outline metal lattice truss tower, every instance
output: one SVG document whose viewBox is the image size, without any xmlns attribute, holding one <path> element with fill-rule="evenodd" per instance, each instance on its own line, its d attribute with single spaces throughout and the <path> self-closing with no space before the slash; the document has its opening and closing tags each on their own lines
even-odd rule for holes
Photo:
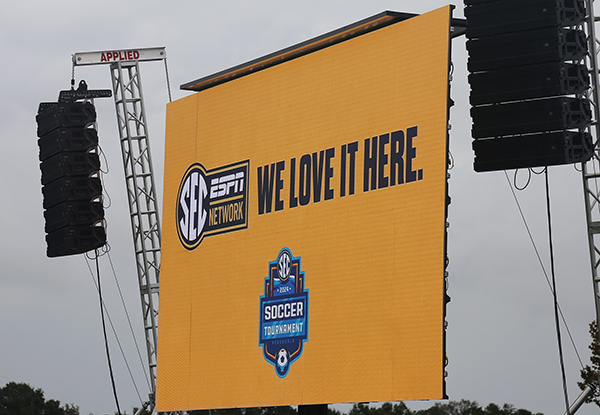
<svg viewBox="0 0 600 415">
<path fill-rule="evenodd" d="M 586 22 L 586 33 L 588 37 L 588 66 L 591 75 L 592 87 L 588 97 L 592 106 L 592 123 L 588 130 L 593 137 L 594 147 L 594 157 L 582 166 L 582 173 L 585 205 L 590 256 L 596 316 L 596 321 L 600 323 L 600 194 L 600 94 L 598 58 L 599 44 L 595 31 L 595 18 L 593 6 L 593 0 L 586 0 L 587 17 Z"/>
<path fill-rule="evenodd" d="M 596 316 L 596 322 L 600 322 L 600 201 L 600 92 L 599 69 L 598 65 L 599 41 L 596 36 L 595 25 L 596 19 L 593 7 L 593 0 L 586 0 L 586 6 L 587 14 L 585 27 L 588 40 L 588 68 L 590 69 L 591 87 L 588 97 L 592 107 L 592 122 L 588 130 L 593 137 L 594 155 L 591 160 L 586 163 L 582 163 L 582 174 L 588 237 Z M 600 342 L 600 330 L 597 338 Z"/>
<path fill-rule="evenodd" d="M 111 63 L 111 75 L 124 168 L 138 277 L 140 290 L 147 351 L 152 391 L 155 392 L 159 281 L 161 237 L 156 189 L 154 181 L 141 81 L 138 62 L 119 62 Z"/>
</svg>

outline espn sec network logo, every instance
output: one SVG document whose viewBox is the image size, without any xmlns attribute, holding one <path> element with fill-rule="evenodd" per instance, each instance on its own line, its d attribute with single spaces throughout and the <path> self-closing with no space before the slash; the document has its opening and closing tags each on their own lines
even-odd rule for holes
<svg viewBox="0 0 600 415">
<path fill-rule="evenodd" d="M 182 178 L 177 197 L 176 225 L 179 238 L 183 246 L 188 250 L 192 250 L 199 246 L 205 237 L 230 232 L 247 228 L 247 197 L 249 160 L 239 162 L 207 171 L 201 163 L 194 163 L 188 168 Z"/>
</svg>

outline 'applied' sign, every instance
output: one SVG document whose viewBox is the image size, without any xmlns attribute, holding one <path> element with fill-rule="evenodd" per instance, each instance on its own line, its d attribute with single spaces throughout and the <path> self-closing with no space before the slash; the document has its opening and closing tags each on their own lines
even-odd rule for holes
<svg viewBox="0 0 600 415">
<path fill-rule="evenodd" d="M 146 48 L 119 50 L 115 50 L 88 52 L 75 53 L 72 58 L 74 65 L 87 65 L 108 64 L 117 62 L 138 61 L 147 61 L 162 60 L 166 59 L 166 49 L 163 47 L 158 47 L 156 48 Z"/>
</svg>

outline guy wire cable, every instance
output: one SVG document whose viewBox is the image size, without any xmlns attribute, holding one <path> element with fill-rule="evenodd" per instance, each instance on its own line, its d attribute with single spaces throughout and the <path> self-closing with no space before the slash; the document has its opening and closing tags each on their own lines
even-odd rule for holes
<svg viewBox="0 0 600 415">
<path fill-rule="evenodd" d="M 106 352 L 109 370 L 112 386 L 114 396 L 117 409 L 117 414 L 121 415 L 114 377 L 110 355 L 108 342 L 106 328 L 104 312 L 104 303 L 103 303 L 100 279 L 99 260 L 99 253 L 97 247 L 95 251 L 96 255 L 95 258 L 97 278 L 99 298 L 102 324 Z"/>
<path fill-rule="evenodd" d="M 128 360 L 126 356 L 115 327 L 112 321 L 112 319 L 104 301 L 103 302 L 107 318 L 114 336 L 116 340 L 127 369 L 132 382 L 141 405 L 143 401 L 136 382 L 130 367 Z M 86 264 L 90 273 L 93 283 L 98 291 L 98 283 L 94 277 L 93 272 L 90 266 L 88 261 L 86 259 Z M 145 366 L 143 366 L 144 373 L 147 378 L 147 374 L 145 372 Z M 88 258 L 86 254 L 86 258 L 90 260 L 94 258 Z M 110 252 L 110 248 L 109 250 L 106 252 Z"/>
<path fill-rule="evenodd" d="M 551 271 L 553 291 L 554 307 L 554 313 L 556 330 L 560 364 L 561 370 L 564 396 L 566 408 L 566 412 L 569 413 L 569 403 L 566 377 L 563 353 L 560 327 L 560 323 L 558 315 L 558 303 L 556 285 L 554 259 L 552 231 L 550 204 L 549 185 L 548 172 L 548 168 L 546 165 L 545 172 L 546 200 L 547 211 L 548 229 L 549 247 L 550 253 Z"/>
<path fill-rule="evenodd" d="M 109 250 L 108 257 L 109 263 L 111 267 L 115 281 L 125 313 L 134 342 L 137 352 L 149 390 L 152 389 L 149 377 L 141 353 L 138 340 L 137 339 L 126 305 L 117 276 Z M 137 385 L 136 388 L 137 391 Z M 139 391 L 138 394 L 139 397 Z"/>
<path fill-rule="evenodd" d="M 536 255 L 541 268 L 544 275 L 549 288 L 552 293 L 552 286 L 546 270 L 543 263 L 530 229 L 523 212 L 509 177 L 506 171 L 504 171 L 505 175 L 521 217 Z M 559 303 L 558 308 L 561 318 L 566 329 L 572 345 L 578 360 L 581 368 L 583 369 L 584 365 L 570 330 L 565 317 Z"/>
</svg>

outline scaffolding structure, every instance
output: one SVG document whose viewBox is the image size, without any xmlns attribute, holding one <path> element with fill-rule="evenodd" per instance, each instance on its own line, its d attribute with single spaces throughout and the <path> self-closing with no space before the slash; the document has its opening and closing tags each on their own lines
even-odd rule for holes
<svg viewBox="0 0 600 415">
<path fill-rule="evenodd" d="M 111 74 L 125 176 L 137 271 L 140 291 L 151 386 L 153 392 L 155 391 L 157 331 L 158 321 L 158 301 L 159 287 L 161 236 L 156 189 L 154 179 L 139 67 L 139 62 L 119 62 L 111 63 Z"/>
<path fill-rule="evenodd" d="M 599 73 L 598 60 L 598 39 L 596 38 L 595 27 L 596 18 L 594 13 L 593 0 L 586 0 L 586 13 L 585 30 L 588 42 L 587 66 L 590 72 L 591 82 L 591 88 L 587 97 L 592 105 L 592 122 L 588 129 L 593 138 L 594 148 L 594 156 L 587 162 L 582 164 L 582 177 L 590 259 L 596 317 L 596 322 L 600 321 L 600 190 L 600 129 L 598 124 L 600 120 L 600 83 L 598 77 Z M 583 402 L 577 406 L 573 405 L 567 412 L 571 414 L 575 412 Z M 594 391 L 589 387 L 582 394 L 591 395 Z"/>
</svg>

